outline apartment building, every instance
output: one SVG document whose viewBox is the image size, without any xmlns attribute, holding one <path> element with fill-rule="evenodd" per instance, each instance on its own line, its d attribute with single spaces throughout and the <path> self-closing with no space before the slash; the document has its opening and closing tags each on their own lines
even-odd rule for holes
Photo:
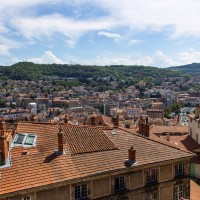
<svg viewBox="0 0 200 200">
<path fill-rule="evenodd" d="M 146 113 L 149 117 L 153 119 L 158 118 L 163 119 L 164 115 L 164 111 L 159 109 L 147 109 Z"/>
<path fill-rule="evenodd" d="M 188 124 L 189 128 L 189 135 L 195 140 L 196 140 L 197 143 L 200 144 L 200 105 L 196 105 L 195 110 L 195 114 L 188 114 L 189 120 Z"/>
<path fill-rule="evenodd" d="M 127 129 L 117 127 L 118 123 L 114 121 L 114 128 L 98 126 L 91 127 L 82 125 L 77 126 L 64 123 L 57 124 L 47 123 L 18 123 L 16 131 L 12 132 L 7 131 L 4 122 L 0 122 L 0 150 L 1 154 L 0 179 L 0 200 L 77 200 L 88 199 L 115 200 L 119 199 L 128 200 L 178 200 L 182 197 L 186 198 L 190 198 L 190 182 L 189 178 L 190 164 L 190 160 L 193 154 L 154 140 L 149 138 L 145 131 L 149 130 L 145 123 L 140 124 L 145 134 L 132 133 Z"/>
<path fill-rule="evenodd" d="M 188 125 L 189 127 L 189 134 L 199 145 L 200 143 L 200 105 L 196 105 L 195 110 L 195 114 L 190 114 L 188 115 L 189 119 Z M 192 173 L 195 177 L 200 178 L 200 150 L 199 148 L 194 151 L 195 152 L 197 156 L 196 157 L 195 162 L 192 163 L 191 168 Z"/>
</svg>

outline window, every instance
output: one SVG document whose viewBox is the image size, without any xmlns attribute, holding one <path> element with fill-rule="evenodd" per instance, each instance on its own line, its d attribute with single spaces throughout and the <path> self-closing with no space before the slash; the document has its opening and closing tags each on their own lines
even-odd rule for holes
<svg viewBox="0 0 200 200">
<path fill-rule="evenodd" d="M 24 133 L 26 134 L 19 133 L 15 135 L 14 142 L 14 146 L 35 146 L 36 144 L 36 140 L 37 136 L 36 135 L 28 134 Z"/>
<path fill-rule="evenodd" d="M 183 190 L 184 192 L 183 188 L 184 189 L 183 185 L 178 185 L 174 186 L 174 200 L 181 200 L 183 196 Z"/>
<path fill-rule="evenodd" d="M 146 200 L 158 200 L 158 191 L 154 191 L 152 192 L 148 192 L 146 198 Z"/>
<path fill-rule="evenodd" d="M 157 169 L 150 169 L 152 170 L 147 170 L 146 173 L 146 183 L 150 183 L 157 182 Z"/>
<path fill-rule="evenodd" d="M 75 186 L 75 200 L 77 200 L 84 199 L 88 197 L 88 193 L 87 184 L 81 184 L 83 185 L 79 185 Z"/>
<path fill-rule="evenodd" d="M 25 135 L 19 134 L 17 134 L 15 138 L 14 143 L 21 144 L 22 144 L 25 137 Z"/>
<path fill-rule="evenodd" d="M 114 190 L 116 191 L 125 189 L 125 177 L 121 176 L 123 177 L 119 177 L 115 178 L 115 179 L 114 182 L 115 180 L 114 185 Z"/>
<path fill-rule="evenodd" d="M 198 144 L 198 133 L 196 133 L 196 141 Z"/>
<path fill-rule="evenodd" d="M 31 200 L 31 197 L 29 196 L 25 196 L 27 197 L 22 197 L 22 199 L 20 200 Z"/>
<path fill-rule="evenodd" d="M 35 136 L 31 135 L 27 135 L 26 139 L 24 144 L 27 145 L 33 145 L 33 144 L 35 138 Z"/>
<path fill-rule="evenodd" d="M 180 164 L 176 164 L 174 167 L 174 172 L 175 176 L 183 175 L 184 173 L 184 164 L 183 163 L 179 163 Z"/>
</svg>

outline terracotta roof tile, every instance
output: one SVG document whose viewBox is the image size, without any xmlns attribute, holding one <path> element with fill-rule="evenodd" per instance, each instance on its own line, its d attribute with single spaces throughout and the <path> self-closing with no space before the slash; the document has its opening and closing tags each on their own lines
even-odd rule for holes
<svg viewBox="0 0 200 200">
<path fill-rule="evenodd" d="M 121 169 L 125 169 L 124 162 L 128 155 L 128 150 L 132 145 L 136 150 L 136 157 L 137 163 L 133 167 L 157 162 L 161 162 L 173 159 L 189 157 L 193 155 L 192 154 L 163 144 L 147 138 L 142 137 L 137 134 L 130 133 L 122 129 L 106 130 L 84 126 L 77 126 L 61 124 L 66 140 L 64 147 L 67 150 L 65 154 L 59 156 L 55 154 L 55 151 L 58 147 L 57 141 L 58 126 L 54 124 L 42 124 L 38 123 L 34 124 L 30 123 L 20 123 L 17 128 L 17 132 L 33 133 L 37 135 L 37 143 L 36 147 L 25 148 L 21 147 L 13 147 L 11 150 L 11 159 L 12 163 L 11 167 L 1 168 L 1 174 L 0 185 L 5 187 L 0 187 L 0 198 L 18 191 L 45 186 L 52 184 L 62 183 L 68 181 L 93 175 L 105 173 Z M 24 156 L 21 153 L 25 149 L 30 153 Z M 115 130 L 116 134 L 110 132 Z"/>
<path fill-rule="evenodd" d="M 184 126 L 151 126 L 150 129 L 150 133 L 160 134 L 169 132 L 170 133 L 188 133 L 189 130 L 188 127 Z"/>
<path fill-rule="evenodd" d="M 113 150 L 118 148 L 115 145 L 107 136 L 101 129 L 91 127 L 87 127 L 81 126 L 82 127 L 75 126 L 71 126 L 61 125 L 61 127 L 64 133 L 64 135 L 69 146 L 69 148 L 72 154 L 77 154 L 91 152 L 96 152 L 100 151 Z"/>
</svg>

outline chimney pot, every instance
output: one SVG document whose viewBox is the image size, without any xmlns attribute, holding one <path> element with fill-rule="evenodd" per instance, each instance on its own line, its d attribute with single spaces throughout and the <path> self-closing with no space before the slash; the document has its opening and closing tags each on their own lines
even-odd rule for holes
<svg viewBox="0 0 200 200">
<path fill-rule="evenodd" d="M 170 133 L 167 133 L 166 136 L 166 140 L 169 141 L 170 141 Z"/>
<path fill-rule="evenodd" d="M 3 136 L 0 136 L 0 148 L 1 156 L 0 165 L 4 165 L 6 163 L 8 156 L 8 149 L 7 138 L 4 134 Z"/>
<path fill-rule="evenodd" d="M 140 117 L 139 124 L 139 133 L 144 135 L 145 137 L 149 137 L 149 133 L 150 131 L 149 132 L 150 125 L 148 123 L 148 117 L 145 118 L 147 119 L 142 119 L 144 118 Z"/>
<path fill-rule="evenodd" d="M 133 147 L 132 145 L 131 147 L 128 151 L 128 159 L 126 159 L 126 161 L 124 163 L 125 166 L 128 167 L 132 166 L 136 161 L 136 151 Z"/>
<path fill-rule="evenodd" d="M 60 127 L 58 134 L 58 151 L 63 154 L 64 150 L 64 136 L 62 131 Z"/>
<path fill-rule="evenodd" d="M 115 128 L 118 128 L 119 126 L 119 117 L 117 116 L 118 117 L 113 117 L 112 120 L 113 123 Z"/>
<path fill-rule="evenodd" d="M 133 147 L 132 145 L 131 147 L 128 151 L 128 159 L 134 162 L 135 162 L 136 158 L 136 151 Z"/>
<path fill-rule="evenodd" d="M 64 123 L 68 123 L 68 115 L 65 115 Z"/>
<path fill-rule="evenodd" d="M 95 116 L 91 116 L 91 125 L 94 126 L 96 125 L 95 120 Z"/>
<path fill-rule="evenodd" d="M 200 105 L 198 103 L 195 107 L 195 119 L 199 118 L 200 112 Z"/>
<path fill-rule="evenodd" d="M 0 121 L 0 129 L 2 132 L 6 131 L 6 125 L 5 120 L 1 118 Z"/>
</svg>

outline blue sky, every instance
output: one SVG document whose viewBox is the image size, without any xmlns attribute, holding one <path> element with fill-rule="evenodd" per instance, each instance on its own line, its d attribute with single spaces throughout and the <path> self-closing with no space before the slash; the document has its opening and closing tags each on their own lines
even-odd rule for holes
<svg viewBox="0 0 200 200">
<path fill-rule="evenodd" d="M 0 0 L 0 65 L 10 65 L 19 61 L 31 61 L 37 63 L 56 63 L 100 65 L 120 64 L 131 65 L 146 65 L 160 67 L 174 66 L 196 62 L 200 62 L 200 0 L 194 0 L 114 0 L 34 0 L 30 1 L 24 0 Z"/>
</svg>

